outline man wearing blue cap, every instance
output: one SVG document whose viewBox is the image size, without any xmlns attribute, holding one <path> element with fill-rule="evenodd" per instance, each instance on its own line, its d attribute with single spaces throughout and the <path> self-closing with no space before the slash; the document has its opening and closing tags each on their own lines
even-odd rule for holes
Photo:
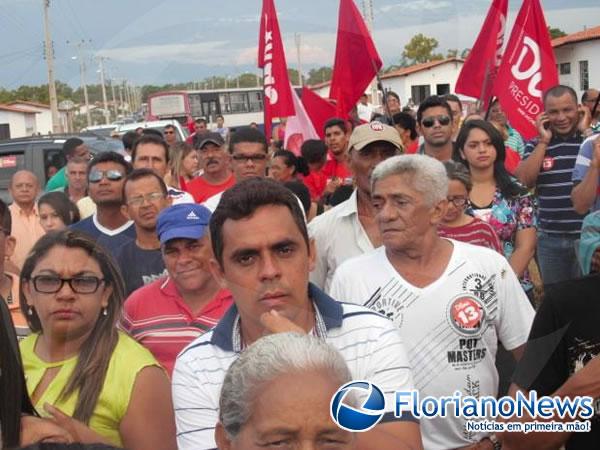
<svg viewBox="0 0 600 450">
<path fill-rule="evenodd" d="M 197 204 L 179 204 L 164 209 L 158 217 L 157 230 L 163 261 L 168 274 L 167 278 L 157 280 L 135 291 L 126 301 L 121 325 L 131 336 L 149 349 L 170 374 L 173 368 L 177 354 L 188 344 L 198 336 L 215 326 L 232 302 L 231 294 L 220 287 L 209 271 L 209 261 L 212 256 L 208 227 L 211 214 L 207 208 Z"/>
</svg>

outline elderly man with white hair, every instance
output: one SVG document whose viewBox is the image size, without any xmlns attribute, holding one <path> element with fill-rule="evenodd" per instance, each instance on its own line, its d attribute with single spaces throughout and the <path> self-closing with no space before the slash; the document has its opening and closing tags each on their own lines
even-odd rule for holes
<svg viewBox="0 0 600 450">
<path fill-rule="evenodd" d="M 453 395 L 455 391 L 476 397 L 497 395 L 498 377 L 495 362 L 498 340 L 519 359 L 529 333 L 534 313 L 526 296 L 506 259 L 493 250 L 439 237 L 436 229 L 446 212 L 448 183 L 443 164 L 433 158 L 423 155 L 404 155 L 388 159 L 379 164 L 371 175 L 371 200 L 383 241 L 383 246 L 371 252 L 347 261 L 336 270 L 329 293 L 334 297 L 366 306 L 387 316 L 399 327 L 407 348 L 415 382 L 421 397 Z M 438 417 L 421 421 L 424 448 L 428 450 L 455 448 L 495 448 L 496 437 L 487 433 L 465 431 L 465 417 Z"/>
<path fill-rule="evenodd" d="M 221 391 L 219 403 L 219 420 L 215 432 L 215 440 L 220 450 L 249 450 L 285 446 L 285 448 L 334 448 L 338 450 L 351 450 L 357 448 L 355 435 L 337 426 L 332 420 L 329 412 L 331 399 L 340 386 L 352 380 L 350 371 L 343 357 L 336 349 L 314 336 L 295 333 L 280 333 L 260 338 L 248 347 L 228 369 Z"/>
</svg>

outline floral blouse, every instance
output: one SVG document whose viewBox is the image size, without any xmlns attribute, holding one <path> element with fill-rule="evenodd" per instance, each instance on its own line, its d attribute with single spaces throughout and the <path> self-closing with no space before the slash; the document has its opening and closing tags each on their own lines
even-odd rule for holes
<svg viewBox="0 0 600 450">
<path fill-rule="evenodd" d="M 509 260 L 514 250 L 516 237 L 516 233 L 520 230 L 537 227 L 537 221 L 534 209 L 534 199 L 530 192 L 514 198 L 505 198 L 498 188 L 496 190 L 492 203 L 483 207 L 471 203 L 471 210 L 474 216 L 490 224 L 495 230 L 497 235 L 500 240 L 505 258 Z M 533 285 L 526 270 L 520 280 L 525 291 L 532 289 Z"/>
</svg>

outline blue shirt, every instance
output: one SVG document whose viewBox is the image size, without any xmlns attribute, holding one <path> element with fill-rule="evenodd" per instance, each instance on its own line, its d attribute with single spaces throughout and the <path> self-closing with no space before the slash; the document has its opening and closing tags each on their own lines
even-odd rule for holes
<svg viewBox="0 0 600 450">
<path fill-rule="evenodd" d="M 575 185 L 583 180 L 589 168 L 593 155 L 593 143 L 595 138 L 600 139 L 600 137 L 596 134 L 586 139 L 581 145 L 575 164 L 572 176 L 572 180 Z M 592 213 L 600 209 L 600 196 L 597 191 L 596 199 L 591 209 Z M 599 178 L 599 187 L 600 185 L 600 176 Z"/>
<path fill-rule="evenodd" d="M 539 202 L 538 217 L 538 230 L 550 234 L 566 234 L 576 236 L 580 233 L 583 217 L 574 210 L 571 200 L 571 192 L 573 187 L 572 176 L 576 160 L 583 137 L 578 131 L 577 133 L 564 139 L 560 137 L 553 137 L 546 150 L 545 156 L 536 181 L 536 188 Z M 524 161 L 531 155 L 540 139 L 536 138 L 526 143 Z"/>
<path fill-rule="evenodd" d="M 115 230 L 110 230 L 101 225 L 97 220 L 97 213 L 94 213 L 93 215 L 76 223 L 68 227 L 73 230 L 80 231 L 86 234 L 94 240 L 106 250 L 108 250 L 114 258 L 121 247 L 136 237 L 135 228 L 132 221 L 128 221 L 127 223 Z"/>
</svg>

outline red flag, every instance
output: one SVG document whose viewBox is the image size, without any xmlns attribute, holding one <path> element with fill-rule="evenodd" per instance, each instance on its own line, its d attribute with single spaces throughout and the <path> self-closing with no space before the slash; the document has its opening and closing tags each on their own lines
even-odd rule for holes
<svg viewBox="0 0 600 450">
<path fill-rule="evenodd" d="M 336 115 L 346 118 L 351 109 L 355 106 L 359 99 L 382 66 L 382 61 L 378 54 L 369 32 L 359 11 L 352 0 L 341 0 L 340 4 L 336 52 L 329 98 L 336 100 Z"/>
<path fill-rule="evenodd" d="M 273 0 L 263 0 L 262 10 L 260 19 L 258 67 L 263 69 L 264 102 L 264 129 L 268 141 L 271 136 L 272 117 L 285 117 L 294 115 L 293 100 L 287 70 L 286 60 L 275 8 Z"/>
<path fill-rule="evenodd" d="M 543 103 L 542 98 L 543 92 L 559 83 L 555 59 L 542 9 L 539 0 L 524 0 L 523 4 L 516 19 L 503 59 L 498 71 L 494 91 L 511 124 L 526 140 L 538 135 L 535 123 L 536 118 L 543 110 Z"/>
<path fill-rule="evenodd" d="M 302 96 L 301 101 L 317 133 L 321 139 L 324 139 L 324 125 L 326 121 L 333 117 L 336 117 L 336 107 L 305 86 L 302 91 Z"/>
<path fill-rule="evenodd" d="M 483 110 L 487 109 L 491 96 L 498 68 L 501 62 L 508 5 L 508 0 L 494 0 L 489 10 L 480 32 L 462 68 L 455 86 L 455 92 L 481 99 Z"/>
</svg>

